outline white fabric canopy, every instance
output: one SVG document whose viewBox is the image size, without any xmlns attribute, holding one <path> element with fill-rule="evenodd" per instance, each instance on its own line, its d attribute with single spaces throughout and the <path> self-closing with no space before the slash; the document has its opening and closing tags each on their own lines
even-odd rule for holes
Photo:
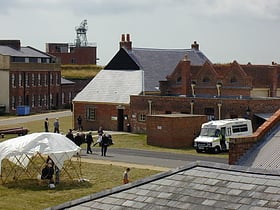
<svg viewBox="0 0 280 210">
<path fill-rule="evenodd" d="M 69 159 L 78 152 L 82 149 L 69 139 L 63 135 L 54 133 L 41 132 L 43 133 L 33 133 L 28 135 L 22 136 L 16 138 L 10 139 L 0 143 L 0 174 L 1 172 L 1 168 L 2 160 L 7 158 L 17 164 L 21 163 L 20 164 L 21 167 L 26 167 L 29 162 L 29 158 L 20 158 L 24 155 L 31 157 L 39 153 L 43 155 L 49 155 L 52 159 L 55 165 L 60 169 L 62 168 L 64 161 Z"/>
</svg>

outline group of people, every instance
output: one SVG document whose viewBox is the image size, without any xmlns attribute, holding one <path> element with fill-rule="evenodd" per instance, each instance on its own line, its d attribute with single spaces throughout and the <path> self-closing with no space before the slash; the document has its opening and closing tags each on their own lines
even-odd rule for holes
<svg viewBox="0 0 280 210">
<path fill-rule="evenodd" d="M 112 145 L 113 143 L 111 135 L 109 134 L 104 133 L 102 126 L 101 128 L 100 126 L 97 132 L 98 134 L 98 138 L 95 144 L 92 136 L 92 132 L 89 132 L 85 135 L 84 133 L 76 132 L 78 133 L 74 136 L 72 129 L 69 129 L 69 131 L 66 135 L 66 137 L 73 141 L 77 146 L 81 146 L 84 142 L 87 144 L 87 151 L 86 149 L 87 154 L 92 154 L 92 150 L 91 148 L 93 143 L 93 147 L 94 146 L 98 144 L 101 148 L 101 156 L 106 156 L 108 146 Z"/>
</svg>

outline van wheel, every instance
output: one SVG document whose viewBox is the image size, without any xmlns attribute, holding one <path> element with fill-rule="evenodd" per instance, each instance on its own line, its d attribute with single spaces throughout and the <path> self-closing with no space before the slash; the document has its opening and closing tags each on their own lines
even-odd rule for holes
<svg viewBox="0 0 280 210">
<path fill-rule="evenodd" d="M 202 150 L 200 149 L 196 149 L 197 154 L 198 153 L 202 153 Z"/>
<path fill-rule="evenodd" d="M 220 154 L 221 150 L 219 146 L 216 146 L 214 149 L 214 153 L 218 154 L 219 152 Z"/>
</svg>

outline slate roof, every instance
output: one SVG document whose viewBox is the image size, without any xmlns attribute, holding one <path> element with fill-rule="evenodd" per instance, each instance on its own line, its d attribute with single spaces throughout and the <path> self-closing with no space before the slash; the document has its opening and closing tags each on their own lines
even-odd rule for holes
<svg viewBox="0 0 280 210">
<path fill-rule="evenodd" d="M 180 168 L 165 172 L 134 182 L 101 192 L 97 193 L 69 202 L 48 209 L 68 209 L 75 210 L 81 209 L 85 210 L 94 209 L 195 209 L 275 209 L 280 208 L 280 172 L 276 171 L 264 170 L 238 166 L 231 166 L 224 164 L 204 162 L 195 162 Z"/>
<path fill-rule="evenodd" d="M 0 54 L 4 55 L 8 55 L 14 57 L 31 57 L 46 58 L 50 58 L 50 56 L 45 53 L 42 52 L 38 50 L 28 46 L 29 47 L 21 47 L 20 50 L 17 50 L 13 48 L 8 46 L 0 45 Z"/>
<path fill-rule="evenodd" d="M 73 101 L 78 102 L 85 102 L 106 103 L 129 104 L 130 99 L 130 95 L 139 95 L 143 90 L 143 84 L 142 80 L 143 72 L 142 70 L 127 71 L 119 70 L 120 71 L 115 70 L 111 71 L 112 70 L 101 70 L 89 83 L 82 91 L 77 94 Z"/>
<path fill-rule="evenodd" d="M 140 68 L 144 70 L 145 85 L 144 85 L 145 91 L 159 91 L 158 86 L 159 88 L 159 81 L 165 80 L 167 76 L 171 74 L 175 69 L 179 62 L 187 55 L 188 59 L 191 61 L 191 65 L 203 65 L 206 61 L 210 62 L 208 58 L 199 50 L 191 49 L 163 49 L 141 48 L 134 48 L 130 51 L 127 51 L 133 60 L 137 63 Z"/>
<path fill-rule="evenodd" d="M 278 128 L 278 131 L 273 134 L 273 136 L 260 144 L 259 144 L 255 147 L 254 147 L 249 151 L 244 156 L 239 162 L 238 164 L 240 165 L 247 166 L 255 168 L 258 168 L 272 170 L 280 170 L 280 128 Z"/>
</svg>

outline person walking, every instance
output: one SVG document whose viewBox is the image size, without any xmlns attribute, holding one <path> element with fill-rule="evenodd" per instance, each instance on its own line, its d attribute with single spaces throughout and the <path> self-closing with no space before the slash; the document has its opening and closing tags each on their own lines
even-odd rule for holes
<svg viewBox="0 0 280 210">
<path fill-rule="evenodd" d="M 78 131 L 82 131 L 83 130 L 82 121 L 82 117 L 79 115 L 77 119 L 78 127 Z"/>
<path fill-rule="evenodd" d="M 49 132 L 49 122 L 47 117 L 44 122 L 44 124 L 45 132 Z"/>
<path fill-rule="evenodd" d="M 90 154 L 88 153 L 92 154 L 91 145 L 93 142 L 92 134 L 90 131 L 86 136 L 87 150 L 87 154 Z"/>
<path fill-rule="evenodd" d="M 69 131 L 66 135 L 66 137 L 70 139 L 70 140 L 74 142 L 74 136 L 72 132 L 72 129 L 69 129 Z"/>
<path fill-rule="evenodd" d="M 108 134 L 103 134 L 101 142 L 101 156 L 106 156 L 108 145 L 109 147 L 109 138 Z"/>
<path fill-rule="evenodd" d="M 123 184 L 125 184 L 129 183 L 129 179 L 128 174 L 130 170 L 130 168 L 128 168 L 124 171 L 123 176 Z"/>
<path fill-rule="evenodd" d="M 54 123 L 54 133 L 59 133 L 59 120 L 57 117 Z"/>
</svg>

